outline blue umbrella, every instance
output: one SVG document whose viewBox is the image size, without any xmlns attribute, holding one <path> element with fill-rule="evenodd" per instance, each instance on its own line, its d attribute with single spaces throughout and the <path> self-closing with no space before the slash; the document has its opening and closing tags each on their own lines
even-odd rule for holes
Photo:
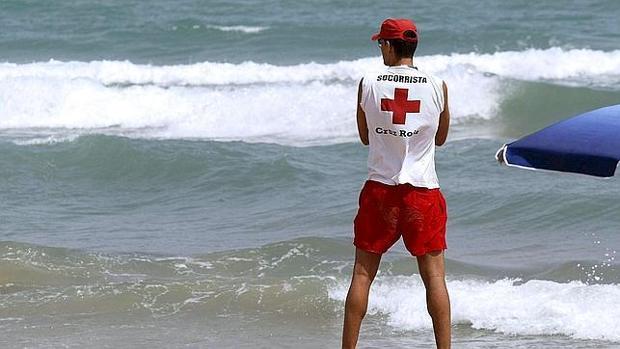
<svg viewBox="0 0 620 349">
<path fill-rule="evenodd" d="M 559 122 L 504 146 L 498 150 L 496 157 L 499 161 L 511 166 L 526 168 L 578 173 L 602 177 L 609 177 L 613 176 L 620 158 L 620 104 L 594 110 Z"/>
</svg>

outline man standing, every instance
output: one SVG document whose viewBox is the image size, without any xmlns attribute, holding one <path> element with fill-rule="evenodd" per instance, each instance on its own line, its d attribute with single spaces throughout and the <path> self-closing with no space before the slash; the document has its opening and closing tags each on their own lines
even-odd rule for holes
<svg viewBox="0 0 620 349">
<path fill-rule="evenodd" d="M 386 68 L 377 73 L 368 74 L 360 81 L 358 93 L 357 118 L 359 135 L 362 143 L 369 146 L 368 166 L 370 175 L 360 194 L 358 211 L 354 224 L 356 255 L 351 285 L 346 300 L 342 348 L 356 348 L 361 323 L 367 309 L 369 290 L 378 269 L 382 255 L 402 236 L 407 249 L 417 260 L 419 271 L 426 289 L 427 309 L 432 319 L 437 349 L 451 348 L 450 305 L 445 280 L 444 257 L 447 213 L 445 201 L 439 189 L 434 160 L 435 146 L 443 145 L 447 137 L 449 125 L 449 116 L 447 86 L 442 80 L 418 70 L 413 64 L 413 57 L 418 41 L 417 27 L 411 20 L 389 18 L 382 22 L 379 33 L 371 37 L 378 41 Z"/>
</svg>

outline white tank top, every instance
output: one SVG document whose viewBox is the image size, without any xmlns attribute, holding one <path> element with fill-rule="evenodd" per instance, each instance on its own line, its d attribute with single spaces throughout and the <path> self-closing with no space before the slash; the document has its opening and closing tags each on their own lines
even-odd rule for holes
<svg viewBox="0 0 620 349">
<path fill-rule="evenodd" d="M 362 85 L 361 107 L 365 112 L 369 136 L 369 154 L 368 159 L 369 179 L 390 185 L 409 183 L 415 187 L 440 188 L 435 170 L 435 136 L 438 128 L 439 118 L 444 106 L 444 97 L 442 80 L 409 66 L 393 66 L 376 73 L 368 74 L 363 78 Z"/>
</svg>

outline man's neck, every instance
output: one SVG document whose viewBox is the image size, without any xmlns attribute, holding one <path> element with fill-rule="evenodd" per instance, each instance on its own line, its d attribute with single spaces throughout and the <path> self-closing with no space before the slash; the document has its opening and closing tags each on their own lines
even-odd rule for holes
<svg viewBox="0 0 620 349">
<path fill-rule="evenodd" d="M 389 65 L 391 66 L 408 66 L 413 67 L 413 59 L 411 58 L 403 58 L 399 59 L 395 62 L 392 64 Z"/>
</svg>

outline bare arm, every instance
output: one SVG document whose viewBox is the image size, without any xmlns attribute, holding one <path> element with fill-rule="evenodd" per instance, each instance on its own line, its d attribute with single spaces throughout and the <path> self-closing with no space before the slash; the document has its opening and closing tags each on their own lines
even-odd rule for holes
<svg viewBox="0 0 620 349">
<path fill-rule="evenodd" d="M 363 78 L 359 84 L 358 90 L 357 105 L 357 123 L 359 136 L 362 144 L 367 145 L 369 144 L 368 134 L 368 130 L 367 126 L 365 113 L 362 109 L 360 103 L 361 103 L 362 89 L 362 84 Z"/>
<path fill-rule="evenodd" d="M 444 108 L 440 115 L 438 129 L 435 138 L 435 145 L 439 146 L 443 145 L 447 139 L 450 121 L 450 115 L 448 103 L 448 93 L 447 86 L 444 81 L 442 86 L 444 94 Z"/>
</svg>

